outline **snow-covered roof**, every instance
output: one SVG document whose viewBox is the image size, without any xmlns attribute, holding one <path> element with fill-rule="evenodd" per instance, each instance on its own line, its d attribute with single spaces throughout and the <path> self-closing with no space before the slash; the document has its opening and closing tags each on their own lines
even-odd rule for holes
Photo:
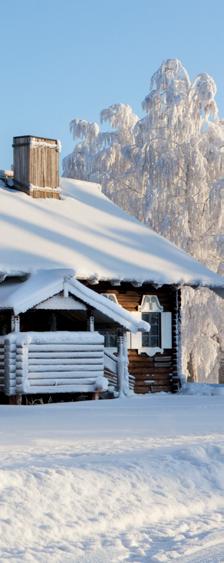
<svg viewBox="0 0 224 563">
<path fill-rule="evenodd" d="M 0 284 L 0 309 L 12 309 L 16 315 L 24 312 L 64 290 L 82 302 L 95 309 L 121 326 L 132 332 L 145 331 L 149 330 L 149 324 L 144 321 L 138 320 L 130 313 L 120 305 L 114 302 L 102 295 L 85 286 L 72 276 L 74 273 L 70 270 L 55 270 L 43 270 L 30 274 L 27 280 L 18 282 L 12 282 L 6 281 Z"/>
<path fill-rule="evenodd" d="M 202 265 L 164 238 L 157 234 L 115 205 L 101 193 L 100 186 L 96 184 L 68 179 L 61 179 L 63 200 L 45 199 L 34 199 L 20 192 L 0 186 L 0 271 L 10 274 L 28 273 L 39 269 L 72 268 L 78 280 L 87 280 L 93 278 L 97 280 L 113 280 L 143 282 L 158 284 L 187 284 L 195 286 L 223 287 L 224 279 Z"/>
</svg>

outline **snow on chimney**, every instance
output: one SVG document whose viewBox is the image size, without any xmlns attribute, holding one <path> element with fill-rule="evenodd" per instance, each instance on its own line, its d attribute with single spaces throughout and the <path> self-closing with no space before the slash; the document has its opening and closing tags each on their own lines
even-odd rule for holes
<svg viewBox="0 0 224 563">
<path fill-rule="evenodd" d="M 25 192 L 35 198 L 53 198 L 60 199 L 59 174 L 59 161 L 60 143 L 58 140 L 26 135 L 27 136 L 17 136 L 13 138 L 14 169 L 14 188 Z"/>
</svg>

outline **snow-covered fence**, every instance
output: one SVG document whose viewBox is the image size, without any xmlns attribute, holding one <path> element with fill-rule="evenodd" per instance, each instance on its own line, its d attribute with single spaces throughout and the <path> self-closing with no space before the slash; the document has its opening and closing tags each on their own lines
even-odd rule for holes
<svg viewBox="0 0 224 563">
<path fill-rule="evenodd" d="M 50 332 L 40 333 L 30 332 L 26 333 L 9 334 L 5 339 L 5 391 L 6 395 L 25 394 L 32 394 L 76 392 L 94 392 L 105 388 L 104 369 L 104 337 L 96 332 Z"/>
</svg>

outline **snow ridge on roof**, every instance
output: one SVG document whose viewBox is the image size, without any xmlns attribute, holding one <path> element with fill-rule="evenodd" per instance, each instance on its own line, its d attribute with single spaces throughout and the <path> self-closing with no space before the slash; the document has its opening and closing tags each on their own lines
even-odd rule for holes
<svg viewBox="0 0 224 563">
<path fill-rule="evenodd" d="M 45 199 L 34 199 L 24 194 L 8 188 L 0 187 L 0 270 L 5 273 L 14 275 L 32 271 L 70 268 L 75 271 L 76 277 L 81 280 L 95 279 L 104 280 L 134 281 L 140 283 L 168 284 L 219 287 L 223 287 L 224 279 L 208 269 L 171 243 L 123 211 L 102 194 L 98 184 L 62 178 L 61 183 L 63 194 L 63 200 Z"/>
</svg>

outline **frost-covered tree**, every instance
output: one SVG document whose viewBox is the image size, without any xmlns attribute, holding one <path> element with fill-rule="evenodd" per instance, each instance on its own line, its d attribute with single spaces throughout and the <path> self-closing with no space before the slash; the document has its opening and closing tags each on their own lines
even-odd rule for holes
<svg viewBox="0 0 224 563">
<path fill-rule="evenodd" d="M 219 119 L 217 106 L 215 101 L 216 87 L 214 80 L 207 74 L 200 74 L 192 82 L 180 60 L 168 60 L 162 64 L 152 77 L 149 91 L 142 104 L 145 115 L 140 120 L 126 104 L 115 104 L 101 111 L 101 122 L 109 122 L 109 132 L 102 132 L 97 124 L 75 119 L 70 123 L 74 138 L 79 138 L 80 142 L 76 144 L 73 153 L 64 160 L 64 175 L 98 181 L 102 184 L 104 192 L 114 201 L 213 269 L 221 272 L 224 242 L 224 122 Z M 223 324 L 224 304 L 208 290 L 192 291 L 186 289 L 183 293 L 185 366 L 186 372 L 196 379 L 205 376 L 217 379 L 220 351 L 224 347 Z"/>
</svg>

